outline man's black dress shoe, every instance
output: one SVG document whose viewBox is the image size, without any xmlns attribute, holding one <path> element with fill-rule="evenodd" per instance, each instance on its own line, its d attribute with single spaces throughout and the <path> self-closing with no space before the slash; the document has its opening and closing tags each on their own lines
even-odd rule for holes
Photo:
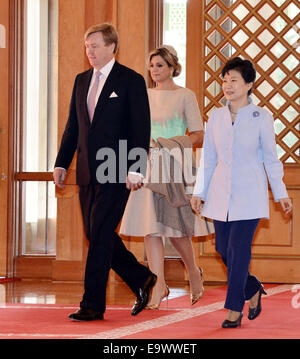
<svg viewBox="0 0 300 359">
<path fill-rule="evenodd" d="M 258 304 L 257 305 L 255 308 L 251 308 L 249 307 L 248 315 L 248 319 L 251 320 L 253 320 L 258 317 L 261 312 L 262 308 L 261 303 L 261 298 L 262 294 L 268 294 L 265 291 L 263 286 L 261 286 L 261 288 L 259 290 Z"/>
<path fill-rule="evenodd" d="M 222 324 L 222 327 L 225 328 L 236 328 L 240 326 L 241 326 L 241 321 L 243 316 L 243 312 L 241 312 L 240 315 L 236 321 L 230 321 L 226 319 Z"/>
<path fill-rule="evenodd" d="M 103 313 L 100 313 L 95 311 L 91 309 L 85 308 L 80 308 L 77 312 L 70 314 L 69 317 L 71 320 L 78 321 L 86 321 L 103 320 Z"/>
<path fill-rule="evenodd" d="M 136 300 L 134 305 L 132 308 L 131 313 L 133 316 L 138 314 L 145 308 L 148 303 L 150 295 L 150 292 L 157 280 L 157 276 L 156 275 L 152 273 L 148 278 L 142 288 L 139 288 L 136 294 Z"/>
</svg>

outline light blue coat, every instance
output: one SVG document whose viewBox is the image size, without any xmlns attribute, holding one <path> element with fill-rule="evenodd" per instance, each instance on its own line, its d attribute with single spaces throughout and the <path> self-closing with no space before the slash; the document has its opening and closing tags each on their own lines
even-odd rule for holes
<svg viewBox="0 0 300 359">
<path fill-rule="evenodd" d="M 269 217 L 268 178 L 275 201 L 288 197 L 285 185 L 282 180 L 283 176 L 283 165 L 277 157 L 273 116 L 266 110 L 251 103 L 249 105 L 239 110 L 234 125 L 232 123 L 228 105 L 215 110 L 208 121 L 204 141 L 203 150 L 193 195 L 201 197 L 204 202 L 202 216 L 222 221 L 226 221 L 227 215 L 229 221 Z"/>
</svg>

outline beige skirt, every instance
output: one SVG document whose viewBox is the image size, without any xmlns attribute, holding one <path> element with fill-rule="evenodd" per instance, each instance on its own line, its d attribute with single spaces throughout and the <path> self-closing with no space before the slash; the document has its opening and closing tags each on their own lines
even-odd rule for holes
<svg viewBox="0 0 300 359">
<path fill-rule="evenodd" d="M 157 221 L 154 203 L 153 192 L 149 189 L 143 187 L 139 189 L 131 192 L 128 200 L 119 231 L 120 234 L 126 236 L 131 236 L 144 237 L 147 235 L 167 237 L 184 237 L 185 235 L 173 228 L 164 225 L 158 222 Z M 200 215 L 195 215 L 194 228 L 194 237 L 205 236 L 211 233 L 214 233 L 214 228 L 213 223 L 208 220 L 203 219 Z"/>
</svg>

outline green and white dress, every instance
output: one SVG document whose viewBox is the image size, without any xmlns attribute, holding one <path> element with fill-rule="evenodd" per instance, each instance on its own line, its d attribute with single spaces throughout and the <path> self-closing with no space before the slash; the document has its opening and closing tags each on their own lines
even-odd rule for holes
<svg viewBox="0 0 300 359">
<path fill-rule="evenodd" d="M 193 132 L 203 130 L 203 123 L 200 116 L 200 112 L 195 94 L 189 89 L 180 87 L 174 90 L 164 90 L 148 89 L 148 93 L 151 117 L 151 138 L 155 141 L 158 137 L 169 138 L 176 136 L 184 136 L 187 130 Z M 174 228 L 168 227 L 157 221 L 153 197 L 153 193 L 150 189 L 142 187 L 141 189 L 135 191 L 131 191 L 123 217 L 119 233 L 126 236 L 134 236 L 143 237 L 150 235 L 169 237 L 183 237 L 182 233 Z M 204 236 L 213 232 L 213 225 L 200 217 L 200 215 L 195 215 L 194 236 Z"/>
</svg>

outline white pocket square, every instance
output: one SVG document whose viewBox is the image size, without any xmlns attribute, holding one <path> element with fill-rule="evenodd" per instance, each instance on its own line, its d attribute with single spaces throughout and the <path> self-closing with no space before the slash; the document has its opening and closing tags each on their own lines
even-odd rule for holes
<svg viewBox="0 0 300 359">
<path fill-rule="evenodd" d="M 114 92 L 112 92 L 110 96 L 108 97 L 110 98 L 114 98 L 119 96 Z"/>
</svg>

